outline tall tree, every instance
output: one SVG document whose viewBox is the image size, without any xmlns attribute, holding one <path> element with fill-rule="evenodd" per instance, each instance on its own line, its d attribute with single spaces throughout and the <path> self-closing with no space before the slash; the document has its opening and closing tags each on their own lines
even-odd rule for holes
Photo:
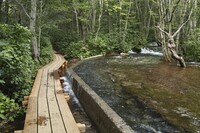
<svg viewBox="0 0 200 133">
<path fill-rule="evenodd" d="M 4 11 L 5 15 L 4 13 L 5 17 L 5 23 L 8 23 L 9 21 L 9 9 L 10 9 L 9 5 L 9 1 L 7 0 L 5 0 L 5 10 Z"/>
<path fill-rule="evenodd" d="M 3 16 L 2 12 L 3 0 L 0 0 L 0 23 L 2 19 L 2 14 Z"/>
<path fill-rule="evenodd" d="M 125 42 L 127 31 L 129 19 L 129 17 L 131 10 L 132 4 L 132 0 L 129 1 L 129 6 L 126 14 L 125 27 L 124 25 L 123 35 L 122 42 L 124 45 Z"/>
<path fill-rule="evenodd" d="M 101 20 L 103 13 L 103 4 L 104 6 L 103 0 L 99 0 L 99 8 L 100 12 L 99 10 L 100 14 L 99 12 L 98 23 L 98 28 L 96 33 L 95 42 L 97 40 L 98 36 L 101 26 Z"/>
<path fill-rule="evenodd" d="M 36 24 L 37 8 L 37 0 L 31 0 L 31 6 L 30 21 L 30 29 L 32 33 L 32 37 L 31 41 L 32 45 L 32 49 L 33 59 L 37 61 L 38 61 L 39 57 L 39 51 L 37 41 L 36 28 Z"/>
<path fill-rule="evenodd" d="M 193 7 L 190 11 L 190 14 L 188 16 L 186 20 L 180 19 L 180 22 L 182 22 L 174 33 L 173 33 L 172 29 L 173 19 L 175 15 L 175 12 L 180 2 L 180 0 L 179 0 L 175 3 L 174 3 L 170 0 L 168 2 L 168 4 L 164 3 L 168 5 L 168 7 L 166 11 L 166 13 L 165 14 L 163 8 L 163 4 L 162 2 L 164 1 L 158 1 L 159 4 L 162 9 L 160 9 L 160 23 L 157 27 L 160 31 L 161 32 L 161 36 L 165 36 L 163 34 L 167 35 L 168 40 L 171 40 L 168 42 L 172 42 L 170 43 L 175 44 L 175 42 L 174 40 L 177 35 L 181 30 L 186 23 L 190 20 L 191 15 L 193 11 Z M 185 62 L 182 57 L 179 57 L 176 50 L 172 52 L 172 48 L 170 48 L 170 50 L 174 58 L 179 61 L 182 67 L 185 67 Z M 165 49 L 167 49 L 167 46 L 164 40 L 163 44 L 164 54 L 167 60 L 172 60 L 169 57 L 169 52 Z M 167 20 L 168 24 L 168 31 L 165 30 L 164 20 Z M 184 7 L 187 8 L 187 5 Z M 183 12 L 184 16 L 185 16 L 185 11 L 184 14 Z M 177 47 L 178 43 L 176 46 Z M 187 2 L 189 2 L 188 0 Z"/>
</svg>

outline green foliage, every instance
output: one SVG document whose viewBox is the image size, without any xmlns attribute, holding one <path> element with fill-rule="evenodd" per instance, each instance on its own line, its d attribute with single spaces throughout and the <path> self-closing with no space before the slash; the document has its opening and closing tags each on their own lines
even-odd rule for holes
<svg viewBox="0 0 200 133">
<path fill-rule="evenodd" d="M 107 46 L 108 48 L 107 43 L 107 39 L 104 38 L 100 36 L 96 39 L 94 35 L 89 35 L 91 36 L 88 36 L 85 42 L 88 48 L 88 50 L 93 54 L 91 55 L 96 55 L 104 53 L 107 51 Z"/>
<path fill-rule="evenodd" d="M 41 49 L 40 54 L 41 52 L 40 56 L 40 60 L 43 65 L 48 63 L 52 60 L 53 56 L 52 50 L 53 51 L 50 39 L 47 37 L 41 37 L 41 43 L 40 41 L 41 47 Z"/>
<path fill-rule="evenodd" d="M 67 59 L 76 58 L 87 57 L 91 55 L 91 53 L 88 49 L 87 46 L 84 46 L 84 43 L 80 41 L 80 42 L 75 43 L 75 42 L 70 43 L 67 48 L 64 49 L 65 56 Z"/>
<path fill-rule="evenodd" d="M 76 42 L 78 39 L 77 35 L 76 34 L 76 30 L 74 30 L 75 25 L 73 18 L 74 16 L 72 4 L 72 1 L 67 1 L 57 0 L 55 1 L 51 0 L 45 2 L 46 6 L 45 7 L 45 11 L 48 13 L 44 15 L 42 21 L 43 24 L 42 31 L 43 36 L 48 37 L 49 37 L 54 50 L 61 52 L 63 52 L 66 47 L 72 42 Z"/>
<path fill-rule="evenodd" d="M 192 34 L 183 46 L 184 48 L 184 56 L 186 56 L 187 60 L 194 61 L 200 61 L 200 44 L 199 40 L 200 34 L 200 29 L 198 28 L 193 34 L 193 36 Z"/>
<path fill-rule="evenodd" d="M 0 56 L 4 58 L 2 58 L 0 60 L 1 69 L 0 74 L 0 79 L 4 81 L 3 85 L 1 84 L 2 91 L 10 95 L 17 90 L 26 89 L 31 87 L 32 79 L 31 79 L 34 73 L 34 67 L 35 65 L 32 59 L 30 49 L 30 35 L 31 35 L 28 29 L 19 25 L 0 25 L 0 37 L 1 43 L 0 52 L 1 52 Z"/>
<path fill-rule="evenodd" d="M 0 74 L 0 86 L 1 90 L 0 95 L 0 122 L 3 120 L 11 121 L 23 111 L 19 105 L 17 104 L 19 103 L 23 100 L 23 96 L 28 94 L 32 85 L 32 78 L 35 74 L 35 64 L 31 57 L 30 38 L 31 34 L 29 30 L 26 28 L 19 25 L 10 25 L 2 24 L 4 25 L 0 25 L 0 67 L 1 65 Z"/>
<path fill-rule="evenodd" d="M 63 52 L 62 51 L 64 50 L 62 49 L 66 47 L 70 44 L 68 43 L 75 42 L 77 41 L 77 37 L 74 31 L 70 30 L 70 27 L 64 27 L 64 28 L 59 26 L 53 25 L 55 26 L 49 26 L 45 27 L 45 30 L 48 35 L 53 46 L 54 50 L 59 51 Z M 61 24 L 64 25 L 64 23 Z"/>
<path fill-rule="evenodd" d="M 2 120 L 6 120 L 13 121 L 16 116 L 17 118 L 17 116 L 21 111 L 21 109 L 17 103 L 16 104 L 14 99 L 11 99 L 6 96 L 1 92 L 0 93 L 0 123 Z"/>
<path fill-rule="evenodd" d="M 63 53 L 65 53 L 67 59 L 68 58 L 84 58 L 95 55 L 102 54 L 110 53 L 114 52 L 118 53 L 130 50 L 131 48 L 135 46 L 129 39 L 130 43 L 125 42 L 123 43 L 124 44 L 120 43 L 120 35 L 116 32 L 111 33 L 113 34 L 100 34 L 96 40 L 95 35 L 92 34 L 87 37 L 85 41 L 80 41 L 76 43 L 74 42 L 70 43 L 64 50 Z"/>
<path fill-rule="evenodd" d="M 80 41 L 76 43 L 74 42 L 70 43 L 64 51 L 65 55 L 66 53 L 66 58 L 85 58 L 91 56 L 105 53 L 107 50 L 107 46 L 106 41 L 108 41 L 103 39 L 105 38 L 98 37 L 96 41 L 94 35 L 91 35 L 87 37 L 85 41 Z"/>
<path fill-rule="evenodd" d="M 116 31 L 114 31 L 108 34 L 104 34 L 103 37 L 106 42 L 107 47 L 106 51 L 107 49 L 106 53 L 115 52 L 119 53 L 122 52 L 128 52 L 130 50 L 134 47 L 138 47 L 140 48 L 146 44 L 146 40 L 141 36 L 139 36 L 139 32 L 137 31 L 128 31 L 125 39 L 123 43 L 122 40 L 122 35 Z"/>
<path fill-rule="evenodd" d="M 124 51 L 124 47 L 123 46 L 120 42 L 120 38 L 119 33 L 115 32 L 111 32 L 111 33 L 103 35 L 100 35 L 101 38 L 103 38 L 106 44 L 106 53 L 114 52 L 118 52 L 116 53 Z"/>
<path fill-rule="evenodd" d="M 23 43 L 27 43 L 31 41 L 29 39 L 31 34 L 30 34 L 29 30 L 25 27 L 23 27 L 17 24 L 13 25 L 2 24 L 4 25 L 0 25 L 1 32 L 0 33 L 0 38 L 6 40 L 6 41 L 10 40 L 8 41 L 13 45 L 15 43 L 19 43 L 17 44 Z"/>
</svg>

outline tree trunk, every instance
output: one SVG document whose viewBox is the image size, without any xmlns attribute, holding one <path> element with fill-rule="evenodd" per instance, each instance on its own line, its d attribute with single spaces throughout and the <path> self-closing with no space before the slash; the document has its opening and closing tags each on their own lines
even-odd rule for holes
<svg viewBox="0 0 200 133">
<path fill-rule="evenodd" d="M 163 31 L 164 27 L 163 29 L 158 26 L 157 27 L 160 31 L 167 35 L 170 41 L 171 40 L 174 44 L 174 37 L 179 33 L 182 28 L 189 20 L 193 10 L 192 8 L 188 18 L 178 29 L 172 36 L 170 33 L 171 32 L 166 32 L 164 29 Z M 170 48 L 171 53 L 173 58 L 177 60 L 178 62 L 179 60 L 179 62 L 181 66 L 181 67 L 185 67 L 186 66 L 185 63 L 184 59 L 182 57 L 178 56 L 177 52 L 174 50 L 173 50 Z"/>
<path fill-rule="evenodd" d="M 189 15 L 185 21 L 184 18 L 186 17 L 182 17 L 181 21 L 180 19 L 180 24 L 178 29 L 172 34 L 172 25 L 173 17 L 175 14 L 175 12 L 181 0 L 179 0 L 175 3 L 177 4 L 173 3 L 171 0 L 167 1 L 169 2 L 168 5 L 169 6 L 168 13 L 167 11 L 165 15 L 164 12 L 164 11 L 162 7 L 162 2 L 164 2 L 160 0 L 158 1 L 158 5 L 160 8 L 160 14 L 159 12 L 160 18 L 160 23 L 163 22 L 164 22 L 165 17 L 167 14 L 167 19 L 169 23 L 168 32 L 165 31 L 164 25 L 161 25 L 164 27 L 157 26 L 157 27 L 160 31 L 161 32 L 166 35 L 167 35 L 168 39 L 172 41 L 174 44 L 175 46 L 174 39 L 180 32 L 183 27 L 190 19 L 191 15 L 193 12 L 193 7 L 191 10 L 189 14 Z M 176 50 L 169 48 L 171 52 L 173 58 L 177 60 L 178 62 L 179 60 L 180 65 L 183 67 L 187 66 L 185 64 L 185 63 L 184 59 L 180 56 L 178 55 Z M 185 3 L 184 11 L 183 15 L 186 16 L 185 13 L 187 12 L 185 12 L 187 8 L 187 4 Z M 176 44 L 176 48 L 178 45 L 179 44 Z M 184 2 L 189 2 L 188 0 Z"/>
<path fill-rule="evenodd" d="M 38 45 L 37 43 L 38 47 L 38 58 L 39 60 L 41 49 L 41 41 L 42 27 L 42 19 L 43 11 L 44 1 L 42 0 L 40 0 L 39 12 L 38 23 Z"/>
<path fill-rule="evenodd" d="M 161 28 L 161 29 L 165 29 L 165 23 L 164 18 L 166 17 L 165 14 L 165 10 L 166 10 L 163 4 L 164 4 L 163 1 L 164 0 L 158 0 L 157 2 L 159 9 L 159 24 Z M 160 34 L 160 39 L 161 39 L 160 41 L 162 45 L 162 50 L 164 55 L 165 61 L 171 61 L 170 57 L 169 52 L 166 45 L 166 39 L 164 34 L 166 33 L 160 32 L 159 36 Z"/>
<path fill-rule="evenodd" d="M 31 9 L 30 18 L 31 16 L 30 23 L 30 29 L 32 33 L 31 44 L 32 42 L 32 55 L 34 60 L 38 61 L 39 55 L 38 50 L 39 52 L 38 47 L 37 41 L 36 30 L 36 23 L 37 7 L 37 0 L 31 0 Z"/>
<path fill-rule="evenodd" d="M 96 4 L 95 0 L 92 0 L 92 14 L 91 15 L 92 19 L 91 26 L 92 24 L 91 28 L 91 31 L 94 32 L 95 31 L 96 19 Z"/>
<path fill-rule="evenodd" d="M 22 3 L 21 3 L 17 0 L 14 1 L 22 8 L 22 9 L 25 14 L 29 19 L 30 21 L 31 17 L 28 13 L 24 7 Z"/>
<path fill-rule="evenodd" d="M 173 53 L 172 55 L 172 59 L 173 58 L 178 61 L 181 67 L 186 67 L 186 66 L 185 62 L 183 58 L 177 55 L 177 53 Z"/>
<path fill-rule="evenodd" d="M 6 0 L 5 3 L 5 12 L 4 10 L 5 14 L 5 23 L 8 23 L 9 21 L 9 5 L 8 0 Z"/>
<path fill-rule="evenodd" d="M 80 31 L 79 29 L 80 33 L 79 31 L 80 35 L 79 33 L 81 39 L 84 40 L 85 40 L 86 36 L 86 33 L 84 23 L 81 21 L 79 21 L 79 27 Z"/>
<path fill-rule="evenodd" d="M 1 13 L 2 9 L 3 0 L 0 0 L 0 11 Z"/>
<path fill-rule="evenodd" d="M 186 67 L 185 61 L 184 61 L 183 57 L 179 56 L 176 51 L 175 48 L 171 47 L 167 47 L 170 49 L 172 55 L 172 59 L 173 58 L 178 61 L 181 67 Z M 174 42 L 174 40 L 169 40 L 172 42 Z"/>
<path fill-rule="evenodd" d="M 151 13 L 152 7 L 151 8 L 149 0 L 148 1 L 148 7 L 149 11 L 148 9 L 149 16 L 147 24 L 146 28 L 147 27 L 146 34 L 145 38 L 146 36 L 146 40 L 147 39 L 149 35 L 150 27 L 150 25 L 152 17 Z"/>
<path fill-rule="evenodd" d="M 180 27 L 184 22 L 186 20 L 184 20 L 186 15 L 188 6 L 187 1 L 185 1 L 184 4 L 184 8 L 181 12 L 180 19 L 180 25 L 179 23 Z M 180 40 L 179 42 L 180 36 L 181 31 L 177 33 L 176 40 L 176 45 L 177 43 L 176 48 L 177 53 L 179 49 L 179 44 Z"/>
<path fill-rule="evenodd" d="M 77 36 L 80 37 L 79 29 L 79 25 L 78 14 L 77 9 L 74 9 L 75 16 L 76 22 L 76 24 Z"/>
<path fill-rule="evenodd" d="M 121 10 L 119 10 L 119 16 L 118 17 L 119 21 L 118 19 L 119 23 L 119 36 L 120 34 L 119 38 L 119 42 L 120 46 L 122 46 L 122 42 L 121 44 L 122 40 L 121 38 L 122 32 L 122 18 L 121 14 L 122 8 L 122 0 L 119 0 L 119 6 Z"/>
<path fill-rule="evenodd" d="M 197 4 L 198 4 L 197 0 L 194 0 L 193 4 L 191 1 L 189 1 L 191 6 L 195 7 L 194 8 L 194 13 L 193 17 L 190 22 L 190 27 L 189 34 L 194 35 L 195 33 L 195 32 L 197 25 L 197 9 L 198 11 Z"/>
<path fill-rule="evenodd" d="M 2 9 L 3 0 L 0 0 L 0 23 L 2 20 L 3 15 L 2 12 L 3 14 Z"/>
<path fill-rule="evenodd" d="M 98 24 L 98 28 L 96 34 L 95 41 L 97 41 L 100 28 L 101 28 L 101 19 L 103 12 L 103 0 L 99 0 L 100 11 L 99 15 Z"/>
<path fill-rule="evenodd" d="M 124 44 L 126 39 L 127 30 L 128 24 L 129 16 L 131 9 L 131 4 L 132 6 L 131 1 L 131 0 L 130 1 L 129 6 L 126 16 L 126 20 L 124 29 L 123 34 L 122 44 Z"/>
</svg>

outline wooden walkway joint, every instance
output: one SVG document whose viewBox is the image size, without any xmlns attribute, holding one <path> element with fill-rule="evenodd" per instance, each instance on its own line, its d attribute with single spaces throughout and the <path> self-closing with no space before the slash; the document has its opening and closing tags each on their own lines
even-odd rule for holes
<svg viewBox="0 0 200 133">
<path fill-rule="evenodd" d="M 85 132 L 85 125 L 80 123 L 76 123 L 74 118 L 66 101 L 70 99 L 70 96 L 65 93 L 63 93 L 63 90 L 61 85 L 62 81 L 60 81 L 60 77 L 64 74 L 67 63 L 63 57 L 64 56 L 58 55 L 60 54 L 55 54 L 54 56 L 54 60 L 50 63 L 38 70 L 38 72 L 31 92 L 30 96 L 25 96 L 24 98 L 23 105 L 28 107 L 27 108 L 26 118 L 25 120 L 24 129 L 19 131 L 15 131 L 15 133 L 76 133 Z"/>
</svg>

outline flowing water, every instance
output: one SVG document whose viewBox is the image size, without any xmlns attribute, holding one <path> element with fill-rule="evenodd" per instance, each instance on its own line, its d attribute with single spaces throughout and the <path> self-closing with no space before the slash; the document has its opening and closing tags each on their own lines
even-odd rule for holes
<svg viewBox="0 0 200 133">
<path fill-rule="evenodd" d="M 79 123 L 85 124 L 85 132 L 88 133 L 95 133 L 97 132 L 94 126 L 88 117 L 81 105 L 79 101 L 74 93 L 72 89 L 72 80 L 71 82 L 72 78 L 71 75 L 67 72 L 67 74 L 59 79 L 62 79 L 64 81 L 63 84 L 63 86 L 64 92 L 69 94 L 70 98 L 70 101 L 69 99 L 68 104 L 71 110 L 76 122 Z"/>
<path fill-rule="evenodd" d="M 111 57 L 103 57 L 94 59 L 86 60 L 73 69 L 96 93 L 104 99 L 106 103 L 118 113 L 136 132 L 143 133 L 149 132 L 156 133 L 162 132 L 171 133 L 198 132 L 200 128 L 200 66 L 191 66 L 189 65 L 185 68 L 178 67 L 175 63 L 170 64 L 163 62 L 162 56 L 142 55 L 133 55 L 131 56 L 123 57 L 119 56 Z"/>
</svg>

